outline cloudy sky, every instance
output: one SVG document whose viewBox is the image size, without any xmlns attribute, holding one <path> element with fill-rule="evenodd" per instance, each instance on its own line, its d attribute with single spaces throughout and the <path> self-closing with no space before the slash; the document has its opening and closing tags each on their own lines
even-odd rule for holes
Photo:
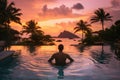
<svg viewBox="0 0 120 80">
<path fill-rule="evenodd" d="M 73 32 L 74 32 L 73 29 L 76 25 L 77 22 L 82 19 L 89 22 L 90 17 L 91 17 L 96 9 L 100 8 L 104 8 L 106 12 L 109 12 L 113 17 L 113 22 L 108 22 L 106 23 L 106 27 L 108 27 L 108 25 L 113 23 L 116 20 L 120 19 L 120 0 L 8 0 L 9 2 L 14 1 L 16 7 L 21 9 L 21 13 L 23 13 L 22 17 L 21 15 L 21 20 L 23 24 L 28 21 L 30 20 L 34 20 L 38 22 L 38 24 L 45 33 L 45 34 L 49 34 L 53 36 L 56 36 L 61 32 L 65 30 L 67 30 Z M 92 25 L 92 29 L 94 30 L 98 30 L 102 28 L 98 22 L 97 25 Z M 12 23 L 13 27 L 18 30 L 21 30 L 21 27 L 18 25 Z"/>
</svg>

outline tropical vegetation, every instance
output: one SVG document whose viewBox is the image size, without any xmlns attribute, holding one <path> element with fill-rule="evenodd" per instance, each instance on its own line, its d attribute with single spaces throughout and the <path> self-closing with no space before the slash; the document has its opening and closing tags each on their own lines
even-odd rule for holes
<svg viewBox="0 0 120 80">
<path fill-rule="evenodd" d="M 112 16 L 108 13 L 105 12 L 104 9 L 100 8 L 99 9 L 95 11 L 93 16 L 92 16 L 90 20 L 91 24 L 98 22 L 100 22 L 102 26 L 102 30 L 101 30 L 94 32 L 88 27 L 89 26 L 90 26 L 90 24 L 86 25 L 83 21 L 82 20 L 78 23 L 75 25 L 79 25 L 73 29 L 77 30 L 74 32 L 77 32 L 83 30 L 88 32 L 86 33 L 90 33 L 87 35 L 86 36 L 83 40 L 83 32 L 82 35 L 82 42 L 86 44 L 94 44 L 102 42 L 113 42 L 118 39 L 119 39 L 119 25 L 120 27 L 119 23 L 120 21 L 119 20 L 115 22 L 116 23 L 112 25 L 109 29 L 104 27 L 105 21 L 112 21 Z M 97 33 L 97 35 L 92 35 L 95 33 Z M 86 26 L 87 26 L 87 28 L 85 28 Z M 82 24 L 84 23 L 84 25 Z"/>
<path fill-rule="evenodd" d="M 21 9 L 15 7 L 15 6 L 14 2 L 12 2 L 8 4 L 8 1 L 6 0 L 0 0 L 0 25 L 7 26 L 9 26 L 10 23 L 13 22 L 20 24 L 21 24 L 20 20 L 20 16 L 23 14 L 21 13 L 20 12 Z"/>
<path fill-rule="evenodd" d="M 50 43 L 51 45 L 52 39 L 50 35 L 44 35 L 44 32 L 42 31 L 40 26 L 37 26 L 37 22 L 35 20 L 31 20 L 25 23 L 27 24 L 23 26 L 23 30 L 21 31 L 23 35 L 23 33 L 25 33 L 30 34 L 29 38 L 24 41 L 26 43 L 24 44 L 30 45 L 28 44 L 32 45 L 36 45 L 49 44 Z"/>
<path fill-rule="evenodd" d="M 20 16 L 22 15 L 21 11 L 20 13 L 21 9 L 15 7 L 15 3 L 13 2 L 8 3 L 8 0 L 0 0 L 0 42 L 1 40 L 6 42 L 7 45 L 11 45 L 9 44 L 14 43 L 17 41 L 20 41 L 17 39 L 20 39 L 19 34 L 21 34 L 21 33 L 11 28 L 11 27 L 10 23 L 13 22 L 17 23 L 18 24 L 22 25 L 21 22 Z M 44 32 L 39 28 L 41 27 L 37 26 L 37 22 L 33 21 L 35 20 L 31 20 L 27 22 L 26 25 L 23 26 L 23 30 L 20 32 L 24 33 L 28 33 L 28 34 L 30 33 L 31 34 L 29 38 L 27 39 L 23 39 L 23 42 L 22 43 L 30 45 L 28 44 L 46 44 L 44 43 L 49 44 L 53 44 L 52 41 L 51 36 L 49 35 L 44 35 Z"/>
<path fill-rule="evenodd" d="M 84 32 L 86 37 L 87 36 L 90 34 L 91 30 L 88 26 L 92 26 L 86 22 L 82 20 L 81 20 L 75 25 L 78 25 L 74 28 L 75 32 L 75 33 L 79 31 L 82 31 L 82 40 L 81 40 L 83 44 L 83 36 Z"/>
<path fill-rule="evenodd" d="M 30 45 L 28 44 L 36 45 L 51 44 L 52 43 L 52 39 L 50 35 L 45 35 L 43 31 L 42 31 L 40 26 L 38 26 L 37 22 L 35 20 L 31 20 L 25 23 L 27 24 L 23 25 L 22 26 L 20 16 L 22 15 L 21 10 L 21 9 L 15 7 L 15 6 L 14 2 L 9 2 L 8 4 L 8 0 L 0 0 L 0 40 L 2 40 L 8 42 L 7 44 L 10 44 L 16 41 L 21 38 L 18 35 L 21 33 L 17 31 L 13 29 L 12 30 L 10 23 L 13 22 L 14 22 L 21 25 L 23 28 L 24 29 L 20 32 L 23 34 L 25 33 L 30 34 L 29 38 L 22 39 L 23 42 L 21 43 L 25 44 Z M 105 25 L 105 21 L 112 21 L 112 17 L 109 13 L 105 12 L 103 8 L 99 8 L 99 9 L 95 11 L 93 16 L 92 16 L 90 20 L 91 24 L 90 25 L 88 22 L 81 20 L 77 23 L 75 28 L 74 29 L 75 33 L 81 31 L 82 33 L 82 40 L 81 38 L 82 43 L 87 44 L 95 44 L 97 42 L 112 42 L 119 41 L 120 37 L 120 20 L 118 20 L 109 28 L 105 28 L 104 23 Z M 98 35 L 93 35 L 93 33 L 94 33 L 90 27 L 92 23 L 97 23 L 95 22 L 100 22 L 102 26 L 102 29 L 98 31 L 97 32 Z"/>
<path fill-rule="evenodd" d="M 111 21 L 112 19 L 111 20 L 112 16 L 110 14 L 105 12 L 103 8 L 100 8 L 94 12 L 94 17 L 93 15 L 91 19 L 91 23 L 93 23 L 100 22 L 102 26 L 102 30 L 104 31 L 104 25 L 105 21 Z"/>
<path fill-rule="evenodd" d="M 21 9 L 15 7 L 15 6 L 14 2 L 12 2 L 8 3 L 8 0 L 0 0 L 0 30 L 1 28 L 0 32 L 0 36 L 1 34 L 0 40 L 4 40 L 6 43 L 6 45 L 10 45 L 12 43 L 13 39 L 14 38 L 16 33 L 19 33 L 16 31 L 11 28 L 11 27 L 10 23 L 13 22 L 18 23 L 16 24 L 21 24 L 20 20 L 20 16 L 23 14 L 21 13 L 20 12 Z M 13 32 L 15 31 L 15 33 Z"/>
<path fill-rule="evenodd" d="M 103 39 L 108 42 L 108 41 L 112 42 L 116 42 L 120 40 L 120 20 L 117 20 L 110 28 L 106 28 L 105 31 L 101 31 L 100 30 L 99 35 L 103 35 Z"/>
</svg>

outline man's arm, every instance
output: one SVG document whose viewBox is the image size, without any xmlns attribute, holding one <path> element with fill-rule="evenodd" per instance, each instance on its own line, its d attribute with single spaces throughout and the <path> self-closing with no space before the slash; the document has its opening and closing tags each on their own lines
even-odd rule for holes
<svg viewBox="0 0 120 80">
<path fill-rule="evenodd" d="M 52 63 L 52 61 L 54 58 L 54 53 L 48 61 L 50 63 Z"/>
<path fill-rule="evenodd" d="M 71 62 L 75 61 L 67 54 L 67 57 L 70 61 Z"/>
</svg>

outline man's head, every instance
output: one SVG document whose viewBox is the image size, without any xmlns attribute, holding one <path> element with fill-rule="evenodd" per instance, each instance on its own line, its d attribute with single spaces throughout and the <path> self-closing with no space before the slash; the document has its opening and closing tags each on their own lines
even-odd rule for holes
<svg viewBox="0 0 120 80">
<path fill-rule="evenodd" d="M 63 44 L 59 44 L 58 47 L 59 51 L 63 51 L 64 47 Z"/>
</svg>

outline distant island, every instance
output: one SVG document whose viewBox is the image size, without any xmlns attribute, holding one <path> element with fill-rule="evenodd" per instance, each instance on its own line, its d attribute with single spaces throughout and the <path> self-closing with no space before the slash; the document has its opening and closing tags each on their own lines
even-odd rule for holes
<svg viewBox="0 0 120 80">
<path fill-rule="evenodd" d="M 58 37 L 59 38 L 69 38 L 71 39 L 76 38 L 80 38 L 78 36 L 68 31 L 65 31 L 65 30 L 59 34 Z"/>
</svg>

